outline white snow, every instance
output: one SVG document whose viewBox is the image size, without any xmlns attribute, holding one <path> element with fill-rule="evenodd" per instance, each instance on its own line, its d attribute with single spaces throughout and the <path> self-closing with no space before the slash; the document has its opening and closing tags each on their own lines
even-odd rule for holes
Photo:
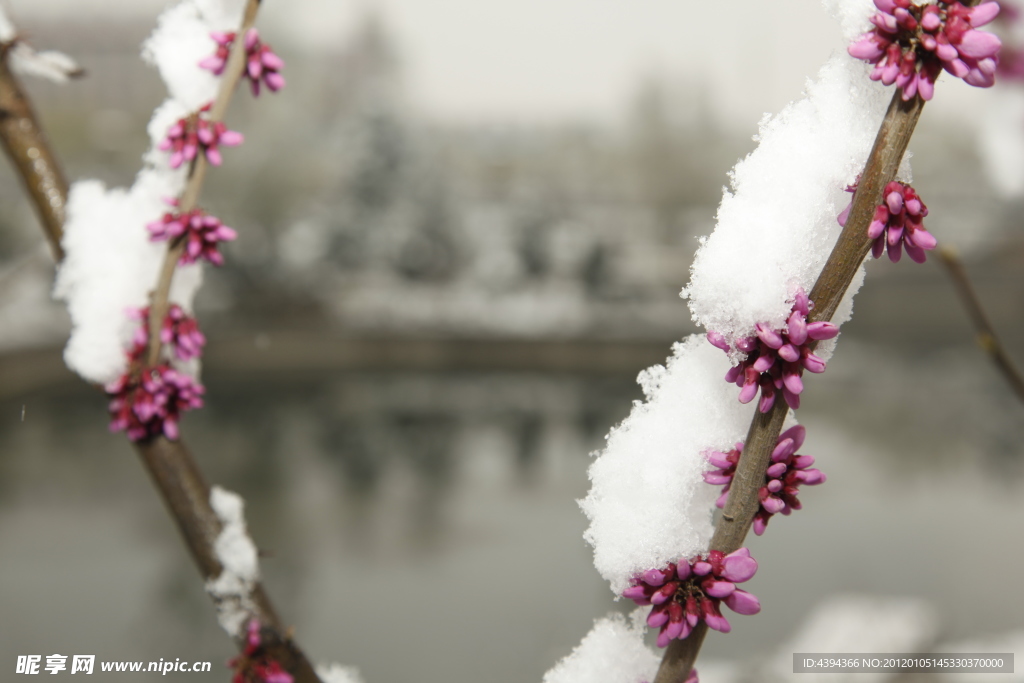
<svg viewBox="0 0 1024 683">
<path fill-rule="evenodd" d="M 211 489 L 210 504 L 223 526 L 222 530 L 214 544 L 214 552 L 224 568 L 218 578 L 207 580 L 206 589 L 217 603 L 219 623 L 230 636 L 240 635 L 246 622 L 253 612 L 251 593 L 259 577 L 258 555 L 256 547 L 248 534 L 244 517 L 244 500 L 238 495 L 216 486 Z"/>
<path fill-rule="evenodd" d="M 67 365 L 87 380 L 104 383 L 116 379 L 126 368 L 124 349 L 135 325 L 125 316 L 125 308 L 145 306 L 156 283 L 166 244 L 150 242 L 146 224 L 159 218 L 168 208 L 162 199 L 179 196 L 185 183 L 185 169 L 170 170 L 167 153 L 155 149 L 172 123 L 215 97 L 218 80 L 198 66 L 198 61 L 216 49 L 209 32 L 235 27 L 240 23 L 242 3 L 238 0 L 185 0 L 165 11 L 144 47 L 145 58 L 156 66 L 169 89 L 169 97 L 154 113 L 148 128 L 152 146 L 144 157 L 144 166 L 130 189 L 108 189 L 95 179 L 76 182 L 70 191 L 63 244 L 67 255 L 59 270 L 54 295 L 67 303 L 74 327 L 64 354 Z M 201 267 L 195 265 L 177 268 L 171 291 L 171 300 L 189 311 L 201 281 Z"/>
<path fill-rule="evenodd" d="M 359 671 L 356 667 L 348 667 L 335 663 L 328 664 L 318 664 L 316 667 L 316 673 L 322 683 L 364 683 Z"/>
<path fill-rule="evenodd" d="M 736 387 L 722 379 L 730 366 L 725 353 L 709 344 L 701 335 L 695 335 L 676 345 L 666 367 L 654 366 L 639 375 L 647 401 L 636 404 L 628 418 L 611 432 L 605 449 L 590 467 L 591 490 L 581 504 L 591 523 L 584 536 L 594 547 L 595 566 L 616 593 L 623 591 L 635 573 L 705 551 L 712 532 L 711 513 L 720 488 L 704 483 L 701 473 L 708 468 L 703 453 L 708 448 L 728 449 L 746 436 L 752 409 L 738 402 Z"/>
<path fill-rule="evenodd" d="M 18 73 L 47 79 L 59 83 L 66 82 L 71 75 L 79 70 L 77 63 L 66 54 L 52 50 L 37 52 L 29 45 L 20 39 L 10 49 L 8 56 L 9 62 L 13 70 Z M 0 4 L 0 43 L 9 43 L 17 37 L 17 30 L 9 18 L 4 7 Z"/>
<path fill-rule="evenodd" d="M 189 111 L 196 110 L 215 98 L 219 81 L 211 72 L 200 68 L 197 63 L 214 52 L 216 45 L 209 35 L 212 28 L 203 18 L 196 2 L 187 0 L 166 10 L 159 18 L 157 28 L 143 46 L 143 58 L 157 68 L 168 87 L 170 98 L 179 102 Z"/>
<path fill-rule="evenodd" d="M 66 256 L 59 270 L 54 295 L 66 301 L 74 329 L 63 354 L 67 365 L 89 381 L 104 383 L 116 379 L 125 369 L 125 348 L 135 325 L 125 314 L 126 308 L 147 306 L 149 292 L 154 286 L 166 244 L 150 242 L 145 224 L 157 218 L 166 209 L 160 198 L 176 195 L 180 187 L 175 177 L 148 168 L 140 173 L 132 189 L 108 189 L 99 181 L 91 180 L 75 183 L 69 196 L 65 236 L 63 240 Z M 172 286 L 171 299 L 189 310 L 195 292 L 201 283 L 201 269 L 193 265 L 177 269 Z"/>
<path fill-rule="evenodd" d="M 9 56 L 12 69 L 17 73 L 45 79 L 58 83 L 65 83 L 74 75 L 80 72 L 80 67 L 74 59 L 63 53 L 55 50 L 35 51 L 31 46 L 24 42 L 18 42 L 10 49 Z"/>
<path fill-rule="evenodd" d="M 660 661 L 660 655 L 644 644 L 644 634 L 646 630 L 644 610 L 636 610 L 628 621 L 622 614 L 615 614 L 596 620 L 593 629 L 574 650 L 544 675 L 543 683 L 639 683 L 654 680 Z"/>
<path fill-rule="evenodd" d="M 805 98 L 789 105 L 777 116 L 764 118 L 760 125 L 758 148 L 735 166 L 731 174 L 731 190 L 726 190 L 718 212 L 716 230 L 701 244 L 694 261 L 690 283 L 683 289 L 695 321 L 732 339 L 751 334 L 757 321 L 780 327 L 789 312 L 794 293 L 799 286 L 809 293 L 841 230 L 835 218 L 850 200 L 844 189 L 862 169 L 893 91 L 867 79 L 865 65 L 842 52 L 832 57 L 821 69 L 816 81 L 808 83 Z M 851 27 L 858 23 L 851 18 L 858 9 L 872 4 L 853 0 L 834 7 Z"/>
<path fill-rule="evenodd" d="M 835 218 L 850 199 L 844 189 L 863 167 L 893 91 L 868 80 L 866 66 L 841 51 L 825 64 L 803 98 L 761 122 L 758 148 L 737 164 L 732 173 L 732 191 L 725 190 L 714 232 L 702 242 L 693 264 L 691 281 L 685 291 L 694 320 L 731 338 L 750 335 L 758 321 L 781 327 L 798 286 L 809 292 L 841 230 Z M 655 366 L 639 376 L 647 401 L 636 404 L 630 416 L 609 435 L 607 446 L 590 468 L 591 490 L 581 504 L 591 523 L 584 536 L 594 547 L 596 568 L 619 594 L 637 572 L 706 551 L 712 530 L 711 515 L 718 488 L 704 484 L 701 474 L 707 468 L 704 454 L 709 448 L 726 449 L 746 436 L 752 410 L 737 401 L 737 388 L 722 379 L 730 364 L 727 356 L 698 334 L 675 346 L 667 367 Z M 828 3 L 849 38 L 864 30 L 873 4 L 868 0 L 846 0 Z M 840 324 L 852 314 L 852 299 L 864 276 L 861 268 L 833 319 Z"/>
</svg>

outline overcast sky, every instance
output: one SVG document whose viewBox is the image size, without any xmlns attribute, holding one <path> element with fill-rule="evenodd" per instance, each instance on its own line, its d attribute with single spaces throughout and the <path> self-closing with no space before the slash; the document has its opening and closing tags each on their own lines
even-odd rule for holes
<svg viewBox="0 0 1024 683">
<path fill-rule="evenodd" d="M 653 74 L 681 82 L 707 83 L 703 91 L 725 121 L 751 132 L 763 112 L 776 112 L 799 95 L 805 82 L 835 50 L 844 50 L 837 25 L 816 0 L 478 0 L 265 0 L 260 26 L 286 56 L 288 51 L 316 49 L 344 42 L 357 23 L 369 13 L 377 13 L 393 33 L 402 55 L 412 101 L 428 114 L 468 121 L 544 121 L 585 118 L 609 119 L 619 114 L 645 76 Z M 39 19 L 42 15 L 71 12 L 122 13 L 155 17 L 166 0 L 4 0 L 16 18 Z"/>
</svg>

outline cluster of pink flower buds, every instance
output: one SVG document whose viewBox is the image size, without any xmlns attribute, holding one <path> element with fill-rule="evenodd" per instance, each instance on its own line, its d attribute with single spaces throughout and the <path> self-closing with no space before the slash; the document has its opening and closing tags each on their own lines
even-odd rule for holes
<svg viewBox="0 0 1024 683">
<path fill-rule="evenodd" d="M 1000 10 L 998 2 L 985 2 L 971 8 L 957 2 L 946 2 L 918 5 L 909 0 L 873 0 L 879 11 L 871 19 L 874 28 L 849 46 L 848 54 L 876 65 L 870 77 L 887 85 L 895 84 L 900 89 L 904 100 L 909 100 L 919 93 L 924 101 L 932 98 L 936 79 L 942 68 L 973 86 L 986 87 L 993 86 L 1001 43 L 996 35 L 975 29 L 992 21 Z"/>
<path fill-rule="evenodd" d="M 219 242 L 232 241 L 237 237 L 237 231 L 223 224 L 215 217 L 207 214 L 198 208 L 184 213 L 176 212 L 167 212 L 158 220 L 147 225 L 152 241 L 173 240 L 185 235 L 186 245 L 179 262 L 183 265 L 193 263 L 202 258 L 215 265 L 223 265 L 224 259 L 218 248 Z M 176 200 L 170 200 L 171 205 L 177 204 Z"/>
<path fill-rule="evenodd" d="M 760 603 L 754 595 L 737 588 L 735 584 L 745 582 L 754 576 L 758 565 L 745 547 L 727 555 L 714 549 L 705 558 L 699 557 L 670 564 L 664 569 L 651 569 L 634 578 L 631 586 L 622 595 L 642 606 L 653 605 L 647 620 L 648 626 L 661 629 L 656 644 L 664 648 L 674 639 L 685 639 L 702 619 L 710 628 L 726 633 L 731 630 L 731 625 L 718 609 L 721 602 L 737 613 L 750 615 L 760 612 Z"/>
<path fill-rule="evenodd" d="M 125 431 L 130 440 L 139 441 L 162 435 L 174 441 L 179 436 L 178 424 L 181 414 L 189 410 L 202 407 L 202 396 L 205 392 L 203 387 L 186 374 L 178 372 L 165 363 L 154 367 L 142 367 L 138 373 L 130 371 L 104 388 L 113 397 L 108 406 L 111 416 L 110 431 Z"/>
<path fill-rule="evenodd" d="M 199 357 L 206 342 L 205 336 L 199 329 L 197 321 L 186 313 L 178 304 L 171 304 L 160 331 L 160 341 L 169 348 L 178 360 L 186 360 Z M 148 322 L 150 307 L 138 309 L 129 309 L 128 314 L 131 319 L 142 322 L 134 334 L 132 342 L 136 349 L 145 349 L 149 341 Z"/>
<path fill-rule="evenodd" d="M 923 227 L 923 220 L 928 214 L 928 210 L 916 192 L 910 185 L 897 181 L 892 181 L 886 185 L 883 194 L 884 203 L 876 207 L 874 217 L 868 228 L 868 236 L 873 240 L 872 253 L 877 260 L 885 250 L 893 263 L 901 260 L 903 247 L 909 256 L 916 263 L 924 263 L 926 259 L 925 251 L 934 249 L 937 245 L 937 239 Z M 840 225 L 845 226 L 853 202 L 837 218 Z M 848 192 L 856 192 L 857 183 L 846 188 Z"/>
<path fill-rule="evenodd" d="M 248 622 L 246 637 L 246 644 L 242 654 L 230 660 L 227 665 L 235 670 L 231 683 L 294 683 L 294 677 L 282 668 L 278 662 L 269 659 L 263 651 L 264 647 L 262 642 L 260 622 L 256 619 L 252 619 Z"/>
<path fill-rule="evenodd" d="M 166 136 L 158 145 L 158 150 L 171 152 L 170 161 L 171 168 L 177 169 L 185 162 L 192 162 L 201 150 L 210 164 L 217 166 L 222 165 L 222 157 L 219 148 L 241 145 L 245 138 L 241 133 L 227 129 L 223 122 L 211 122 L 203 115 L 211 109 L 208 103 L 197 113 L 179 120 L 168 129 Z"/>
<path fill-rule="evenodd" d="M 244 45 L 246 53 L 245 75 L 249 80 L 253 96 L 260 96 L 261 80 L 271 91 L 275 92 L 285 87 L 285 80 L 280 71 L 284 66 L 283 60 L 273 52 L 270 46 L 260 40 L 257 29 L 251 27 L 245 34 Z M 237 34 L 233 32 L 211 32 L 211 38 L 218 44 L 215 53 L 199 62 L 200 67 L 211 71 L 218 76 L 223 73 L 233 44 Z"/>
<path fill-rule="evenodd" d="M 740 403 L 749 403 L 760 392 L 759 411 L 766 414 L 774 405 L 777 391 L 781 391 L 786 402 L 791 408 L 798 408 L 803 387 L 802 374 L 805 369 L 815 373 L 825 372 L 826 362 L 811 351 L 812 342 L 834 338 L 838 333 L 838 327 L 829 322 L 807 322 L 807 317 L 813 305 L 801 288 L 797 293 L 791 314 L 784 329 L 775 331 L 762 322 L 755 325 L 756 335 L 736 341 L 736 348 L 749 355 L 737 365 L 730 369 L 725 378 L 741 387 L 739 397 Z M 732 349 L 721 333 L 710 331 L 706 337 L 711 344 L 727 352 Z"/>
<path fill-rule="evenodd" d="M 802 505 L 797 497 L 800 485 L 816 485 L 826 481 L 826 477 L 820 470 L 812 468 L 814 457 L 795 454 L 805 440 L 806 430 L 801 426 L 795 426 L 782 433 L 771 456 L 771 462 L 766 472 L 766 484 L 759 489 L 760 507 L 754 518 L 753 527 L 755 534 L 762 535 L 771 517 L 778 513 L 789 515 L 794 510 L 801 509 Z M 714 485 L 724 485 L 723 491 L 716 503 L 717 507 L 724 508 L 744 443 L 737 442 L 734 449 L 727 452 L 711 451 L 707 454 L 708 460 L 716 469 L 704 473 L 704 481 Z"/>
</svg>

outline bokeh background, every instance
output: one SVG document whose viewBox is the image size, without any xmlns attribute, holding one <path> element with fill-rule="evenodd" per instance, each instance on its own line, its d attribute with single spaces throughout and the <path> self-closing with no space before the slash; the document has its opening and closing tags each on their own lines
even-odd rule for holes
<svg viewBox="0 0 1024 683">
<path fill-rule="evenodd" d="M 221 269 L 209 269 L 196 308 L 210 342 L 204 364 L 207 408 L 184 419 L 184 435 L 212 482 L 243 494 L 268 588 L 312 659 L 358 666 L 367 681 L 536 681 L 608 611 L 625 611 L 592 567 L 576 500 L 586 493 L 589 455 L 640 396 L 636 373 L 668 356 L 670 343 L 696 331 L 679 296 L 699 236 L 709 233 L 729 167 L 753 148 L 758 119 L 790 102 L 840 43 L 838 30 L 817 1 L 704 3 L 662 0 L 388 0 L 356 2 L 267 0 L 258 25 L 287 63 L 288 88 L 278 95 L 236 99 L 228 121 L 248 139 L 207 182 L 203 204 L 242 233 Z M 762 568 L 751 585 L 765 611 L 706 641 L 704 681 L 784 679 L 790 652 L 830 643 L 836 651 L 1023 651 L 1024 409 L 973 342 L 973 332 L 941 265 L 933 258 L 926 264 L 874 262 L 828 372 L 810 381 L 800 419 L 810 430 L 804 452 L 815 455 L 830 481 L 802 495 L 806 508 L 749 543 Z M 232 653 L 175 530 L 123 436 L 107 434 L 104 399 L 64 368 L 59 353 L 68 333 L 67 315 L 48 299 L 54 270 L 16 176 L 3 164 L 0 173 L 0 666 L 12 672 L 17 654 L 92 653 L 102 660 L 212 659 L 215 673 L 189 680 L 227 680 L 219 665 Z M 137 55 L 164 3 L 156 0 L 6 0 L 7 9 L 31 43 L 73 54 L 89 75 L 71 84 L 26 83 L 69 176 L 130 185 L 146 146 L 145 124 L 164 94 L 160 79 Z M 1009 352 L 1024 360 L 1024 240 L 1018 199 L 996 194 L 976 137 L 999 97 L 943 79 L 911 145 L 916 186 L 931 209 L 928 226 L 941 242 L 958 246 Z"/>
</svg>

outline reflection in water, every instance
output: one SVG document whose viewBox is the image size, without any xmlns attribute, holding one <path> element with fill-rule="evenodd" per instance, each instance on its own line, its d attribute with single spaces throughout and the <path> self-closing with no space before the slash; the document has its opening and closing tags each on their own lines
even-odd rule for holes
<svg viewBox="0 0 1024 683">
<path fill-rule="evenodd" d="M 534 681 L 585 634 L 593 617 L 629 606 L 612 602 L 580 537 L 586 523 L 573 501 L 585 494 L 587 455 L 640 395 L 629 377 L 467 373 L 355 373 L 291 380 L 209 375 L 209 408 L 187 418 L 187 432 L 210 478 L 246 496 L 250 526 L 262 552 L 267 583 L 313 657 L 359 665 L 369 681 Z M 815 604 L 837 591 L 918 596 L 935 605 L 946 633 L 963 638 L 1004 631 L 1018 623 L 1024 588 L 1016 584 L 955 604 L 947 598 L 962 579 L 963 557 L 983 548 L 993 564 L 1010 568 L 1024 561 L 1019 543 L 1007 542 L 1024 524 L 1019 409 L 980 357 L 965 349 L 910 360 L 847 340 L 800 416 L 809 429 L 807 447 L 830 477 L 827 485 L 806 493 L 805 508 L 750 543 L 762 566 L 754 588 L 766 607 L 762 617 L 737 621 L 732 635 L 708 639 L 709 657 L 753 657 L 779 646 Z M 95 653 L 102 659 L 206 658 L 218 664 L 231 654 L 180 544 L 124 439 L 103 432 L 103 403 L 93 392 L 73 385 L 0 403 L 0 612 L 7 615 L 0 647 L 5 663 L 18 654 Z M 189 680 L 224 680 L 223 670 Z"/>
</svg>

